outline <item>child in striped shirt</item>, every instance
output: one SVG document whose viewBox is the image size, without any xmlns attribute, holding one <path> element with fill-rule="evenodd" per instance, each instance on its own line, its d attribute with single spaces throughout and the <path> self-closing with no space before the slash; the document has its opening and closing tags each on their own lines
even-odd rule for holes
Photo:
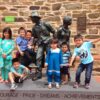
<svg viewBox="0 0 100 100">
<path fill-rule="evenodd" d="M 62 56 L 63 64 L 61 66 L 61 76 L 62 84 L 65 84 L 69 81 L 67 80 L 71 80 L 70 79 L 69 67 L 68 64 L 71 57 L 71 53 L 69 49 L 69 47 L 66 42 L 63 42 L 62 45 Z"/>
</svg>

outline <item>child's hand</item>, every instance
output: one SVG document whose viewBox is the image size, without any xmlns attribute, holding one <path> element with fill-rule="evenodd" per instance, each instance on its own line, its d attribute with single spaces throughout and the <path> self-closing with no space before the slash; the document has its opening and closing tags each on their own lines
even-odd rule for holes
<svg viewBox="0 0 100 100">
<path fill-rule="evenodd" d="M 32 49 L 32 46 L 28 45 L 28 48 L 31 49 Z"/>
<path fill-rule="evenodd" d="M 44 67 L 47 68 L 48 64 L 45 63 Z"/>
<path fill-rule="evenodd" d="M 23 74 L 22 75 L 21 73 L 20 78 L 23 78 Z"/>
<path fill-rule="evenodd" d="M 24 54 L 24 52 L 20 52 L 21 56 L 25 55 Z"/>
<path fill-rule="evenodd" d="M 6 58 L 6 54 L 2 54 L 2 57 L 5 58 Z"/>
<path fill-rule="evenodd" d="M 66 65 L 70 67 L 73 65 L 69 63 L 69 64 Z"/>
</svg>

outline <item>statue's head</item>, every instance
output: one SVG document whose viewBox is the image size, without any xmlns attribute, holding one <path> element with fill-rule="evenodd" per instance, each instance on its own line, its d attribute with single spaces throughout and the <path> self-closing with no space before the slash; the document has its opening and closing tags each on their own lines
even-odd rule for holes
<svg viewBox="0 0 100 100">
<path fill-rule="evenodd" d="M 34 11 L 32 12 L 30 17 L 33 23 L 35 23 L 41 19 L 41 18 L 38 13 L 39 12 Z"/>
<path fill-rule="evenodd" d="M 63 19 L 63 24 L 67 25 L 71 25 L 72 21 L 72 18 L 68 16 L 65 16 Z"/>
</svg>

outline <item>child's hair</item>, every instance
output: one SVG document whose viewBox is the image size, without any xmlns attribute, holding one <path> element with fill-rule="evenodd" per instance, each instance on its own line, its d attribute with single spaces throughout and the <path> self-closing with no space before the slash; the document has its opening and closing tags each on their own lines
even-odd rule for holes
<svg viewBox="0 0 100 100">
<path fill-rule="evenodd" d="M 7 27 L 3 29 L 3 35 L 2 39 L 5 39 L 4 33 L 7 32 L 9 35 L 9 39 L 12 39 L 12 31 L 10 27 Z"/>
<path fill-rule="evenodd" d="M 63 42 L 61 46 L 67 46 L 68 50 L 70 51 L 70 50 L 69 46 L 67 42 Z"/>
<path fill-rule="evenodd" d="M 82 39 L 83 41 L 83 36 L 80 34 L 78 34 L 74 36 L 74 41 L 77 39 Z"/>
<path fill-rule="evenodd" d="M 17 58 L 13 58 L 12 60 L 12 64 L 16 63 L 14 62 L 19 62 L 19 59 Z"/>
<path fill-rule="evenodd" d="M 32 31 L 30 30 L 28 30 L 26 31 L 32 34 Z"/>
<path fill-rule="evenodd" d="M 50 44 L 58 44 L 58 39 L 57 38 L 53 38 L 52 40 L 51 38 Z"/>
<path fill-rule="evenodd" d="M 24 31 L 26 35 L 26 31 L 24 27 L 20 27 L 18 31 L 18 34 L 20 34 L 20 31 L 23 30 L 24 30 Z"/>
</svg>

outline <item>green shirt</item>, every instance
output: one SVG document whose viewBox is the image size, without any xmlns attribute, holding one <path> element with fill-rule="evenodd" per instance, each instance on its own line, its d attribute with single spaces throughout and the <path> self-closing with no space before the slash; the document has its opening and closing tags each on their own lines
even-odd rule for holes
<svg viewBox="0 0 100 100">
<path fill-rule="evenodd" d="M 15 73 L 16 72 L 17 73 L 22 74 L 24 69 L 25 69 L 25 66 L 21 65 L 18 65 L 20 66 L 16 69 L 13 65 L 11 68 L 11 72 Z"/>
</svg>

